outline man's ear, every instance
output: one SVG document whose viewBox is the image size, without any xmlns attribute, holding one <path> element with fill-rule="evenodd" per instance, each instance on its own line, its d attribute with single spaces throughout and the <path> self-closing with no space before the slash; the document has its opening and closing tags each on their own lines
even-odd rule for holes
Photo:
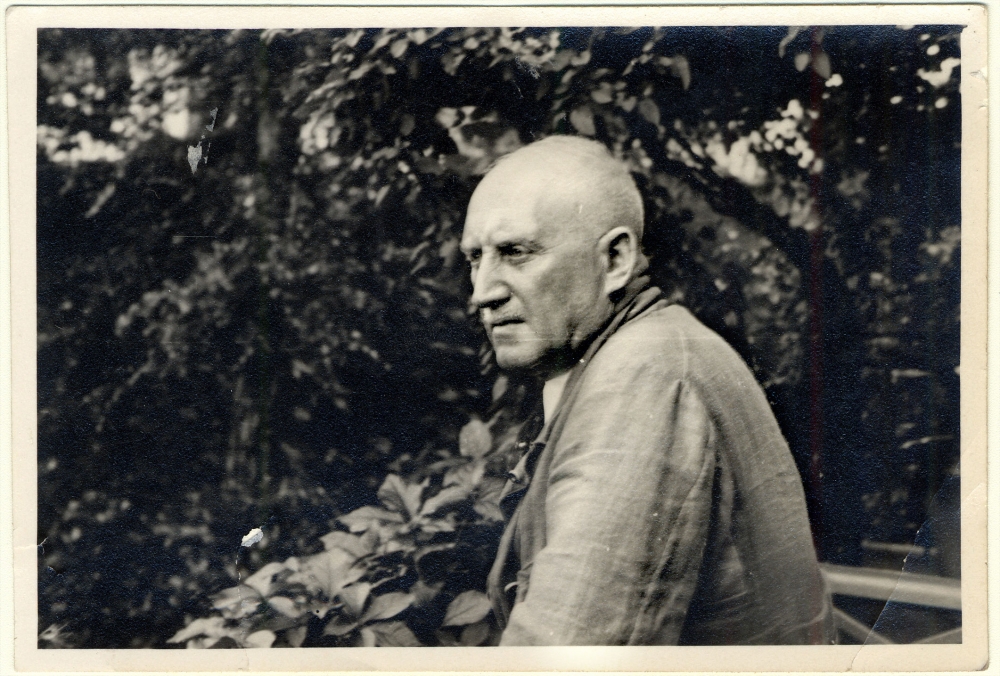
<svg viewBox="0 0 1000 676">
<path fill-rule="evenodd" d="M 637 235 L 630 228 L 619 226 L 610 230 L 599 239 L 599 249 L 605 266 L 605 284 L 604 293 L 609 296 L 622 289 L 632 280 L 638 262 L 639 250 L 639 243 Z"/>
</svg>

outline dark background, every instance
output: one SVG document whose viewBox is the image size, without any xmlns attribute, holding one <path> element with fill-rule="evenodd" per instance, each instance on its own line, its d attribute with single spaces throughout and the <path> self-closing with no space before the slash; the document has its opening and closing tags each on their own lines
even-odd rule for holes
<svg viewBox="0 0 1000 676">
<path fill-rule="evenodd" d="M 372 502 L 386 473 L 416 474 L 433 459 L 456 453 L 458 429 L 495 408 L 497 373 L 466 301 L 470 284 L 457 244 L 468 196 L 492 158 L 550 133 L 576 133 L 601 139 L 628 162 L 647 200 L 647 242 L 657 281 L 740 351 L 764 386 L 802 473 L 820 559 L 844 565 L 901 568 L 909 550 L 908 570 L 958 577 L 960 106 L 957 71 L 942 76 L 941 62 L 958 56 L 959 26 L 821 28 L 515 29 L 268 31 L 47 30 L 38 32 L 38 144 L 39 625 L 48 647 L 160 647 L 187 619 L 207 613 L 207 597 L 264 562 L 314 550 L 339 514 Z M 240 537 L 263 525 L 266 540 L 236 563 Z"/>
</svg>

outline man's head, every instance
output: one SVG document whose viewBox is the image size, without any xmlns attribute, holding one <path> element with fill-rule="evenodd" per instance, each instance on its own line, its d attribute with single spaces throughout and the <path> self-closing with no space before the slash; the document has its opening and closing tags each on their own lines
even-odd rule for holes
<svg viewBox="0 0 1000 676">
<path fill-rule="evenodd" d="M 599 143 L 576 137 L 554 136 L 529 145 L 501 159 L 479 184 L 470 201 L 461 246 L 470 263 L 473 288 L 472 302 L 477 306 L 501 368 L 527 370 L 546 379 L 570 369 L 581 345 L 604 325 L 613 312 L 613 299 L 639 272 L 643 216 L 642 200 L 628 171 Z"/>
</svg>

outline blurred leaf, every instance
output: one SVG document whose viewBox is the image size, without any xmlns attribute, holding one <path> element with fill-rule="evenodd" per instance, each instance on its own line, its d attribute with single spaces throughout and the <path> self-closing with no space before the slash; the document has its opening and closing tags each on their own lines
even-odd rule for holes
<svg viewBox="0 0 1000 676">
<path fill-rule="evenodd" d="M 377 526 L 381 523 L 404 523 L 405 519 L 401 514 L 372 506 L 365 506 L 337 519 L 346 526 L 353 532 L 363 532 L 369 529 Z"/>
<path fill-rule="evenodd" d="M 779 58 L 784 58 L 786 49 L 789 43 L 791 43 L 798 35 L 801 31 L 803 27 L 799 26 L 790 26 L 786 35 L 778 44 L 778 52 Z"/>
<path fill-rule="evenodd" d="M 371 588 L 371 584 L 364 582 L 358 582 L 344 587 L 339 593 L 339 597 L 344 603 L 347 609 L 353 617 L 359 617 L 363 610 L 368 599 Z"/>
<path fill-rule="evenodd" d="M 409 484 L 396 474 L 389 474 L 378 491 L 378 499 L 391 510 L 405 513 L 410 516 L 418 515 L 423 490 L 426 484 Z"/>
<path fill-rule="evenodd" d="M 324 635 L 341 636 L 345 635 L 355 630 L 358 626 L 357 620 L 350 620 L 336 616 L 327 623 L 323 631 Z"/>
<path fill-rule="evenodd" d="M 273 578 L 276 575 L 287 570 L 284 564 L 276 562 L 270 562 L 245 580 L 244 584 L 254 589 L 261 596 L 266 597 L 271 593 Z"/>
<path fill-rule="evenodd" d="M 246 637 L 244 642 L 247 647 L 254 648 L 270 648 L 276 639 L 275 633 L 269 630 L 262 630 L 253 633 Z"/>
<path fill-rule="evenodd" d="M 489 453 L 492 447 L 492 438 L 488 426 L 480 420 L 474 419 L 468 422 L 461 430 L 459 436 L 459 448 L 461 455 L 478 459 L 483 457 Z"/>
<path fill-rule="evenodd" d="M 569 119 L 574 128 L 580 133 L 586 136 L 594 136 L 597 132 L 594 124 L 593 113 L 589 106 L 584 105 L 574 110 L 570 114 Z"/>
<path fill-rule="evenodd" d="M 374 538 L 369 536 L 367 532 L 364 536 L 359 536 L 341 531 L 333 531 L 320 538 L 326 549 L 340 548 L 346 551 L 355 557 L 360 558 L 369 555 L 373 552 L 376 543 Z"/>
<path fill-rule="evenodd" d="M 305 640 L 308 632 L 308 626 L 302 625 L 290 629 L 287 631 L 286 636 L 288 642 L 291 647 L 301 647 Z"/>
<path fill-rule="evenodd" d="M 639 112 L 646 120 L 655 125 L 659 125 L 660 121 L 660 111 L 655 102 L 648 98 L 644 98 L 639 103 Z"/>
<path fill-rule="evenodd" d="M 443 484 L 446 487 L 456 486 L 470 491 L 478 485 L 482 479 L 487 464 L 481 460 L 471 461 L 448 470 L 445 474 Z"/>
<path fill-rule="evenodd" d="M 433 514 L 442 508 L 452 505 L 467 498 L 471 491 L 471 487 L 456 485 L 446 487 L 441 490 L 435 495 L 425 501 L 420 513 L 421 517 Z"/>
<path fill-rule="evenodd" d="M 317 554 L 300 560 L 300 570 L 289 577 L 289 582 L 298 582 L 304 584 L 308 589 L 324 593 L 326 597 L 331 599 L 337 596 L 346 585 L 350 584 L 364 575 L 364 569 L 352 567 L 356 560 L 354 556 L 339 548 Z"/>
<path fill-rule="evenodd" d="M 677 55 L 672 58 L 670 67 L 673 74 L 681 80 L 683 89 L 689 89 L 691 82 L 690 68 L 688 59 L 682 55 Z"/>
<path fill-rule="evenodd" d="M 474 510 L 488 521 L 499 522 L 505 521 L 505 517 L 497 504 L 487 500 L 478 500 L 473 506 Z"/>
<path fill-rule="evenodd" d="M 405 623 L 396 621 L 398 622 L 388 622 L 369 625 L 365 628 L 369 630 L 376 636 L 376 646 L 395 647 L 416 647 L 421 645 L 420 642 L 411 630 L 407 627 Z"/>
<path fill-rule="evenodd" d="M 284 615 L 293 618 L 301 616 L 306 611 L 297 607 L 294 601 L 288 597 L 280 596 L 274 596 L 267 599 L 267 603 Z"/>
<path fill-rule="evenodd" d="M 473 590 L 460 593 L 449 605 L 441 625 L 442 627 L 467 625 L 479 622 L 490 612 L 491 606 L 486 594 Z"/>
<path fill-rule="evenodd" d="M 819 51 L 812 60 L 813 67 L 817 74 L 825 79 L 829 79 L 832 73 L 830 59 L 828 55 L 825 51 Z"/>
<path fill-rule="evenodd" d="M 366 648 L 376 647 L 377 643 L 377 634 L 370 628 L 361 628 L 360 635 L 360 647 L 368 647 Z"/>
<path fill-rule="evenodd" d="M 213 649 L 236 649 L 245 647 L 241 642 L 232 636 L 226 636 L 218 638 L 217 640 L 209 638 L 206 642 L 205 647 Z"/>
<path fill-rule="evenodd" d="M 213 597 L 213 608 L 222 611 L 225 616 L 238 619 L 254 613 L 262 599 L 256 589 L 245 585 L 225 589 Z"/>
<path fill-rule="evenodd" d="M 187 626 L 173 635 L 167 642 L 170 643 L 180 643 L 199 636 L 206 636 L 215 638 L 228 635 L 229 631 L 225 627 L 226 620 L 221 617 L 210 617 L 206 618 L 196 619 Z"/>
<path fill-rule="evenodd" d="M 474 624 L 470 624 L 464 627 L 460 636 L 459 643 L 464 646 L 479 646 L 483 644 L 489 636 L 489 624 L 484 621 L 479 621 Z"/>
<path fill-rule="evenodd" d="M 599 88 L 591 92 L 591 98 L 596 102 L 600 104 L 605 104 L 610 103 L 613 99 L 613 91 L 611 85 L 606 82 L 602 82 Z"/>
<path fill-rule="evenodd" d="M 397 615 L 409 607 L 413 602 L 413 596 L 409 594 L 398 592 L 391 592 L 379 596 L 373 597 L 371 604 L 359 621 L 362 624 L 369 622 L 388 619 Z"/>
</svg>

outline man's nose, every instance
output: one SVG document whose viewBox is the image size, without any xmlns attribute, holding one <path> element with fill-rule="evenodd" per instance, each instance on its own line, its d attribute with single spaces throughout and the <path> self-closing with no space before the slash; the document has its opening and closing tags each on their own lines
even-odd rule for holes
<svg viewBox="0 0 1000 676">
<path fill-rule="evenodd" d="M 489 257 L 483 255 L 473 280 L 473 291 L 471 299 L 471 303 L 479 309 L 492 308 L 498 307 L 509 299 L 509 289 L 503 279 L 497 264 Z"/>
</svg>

